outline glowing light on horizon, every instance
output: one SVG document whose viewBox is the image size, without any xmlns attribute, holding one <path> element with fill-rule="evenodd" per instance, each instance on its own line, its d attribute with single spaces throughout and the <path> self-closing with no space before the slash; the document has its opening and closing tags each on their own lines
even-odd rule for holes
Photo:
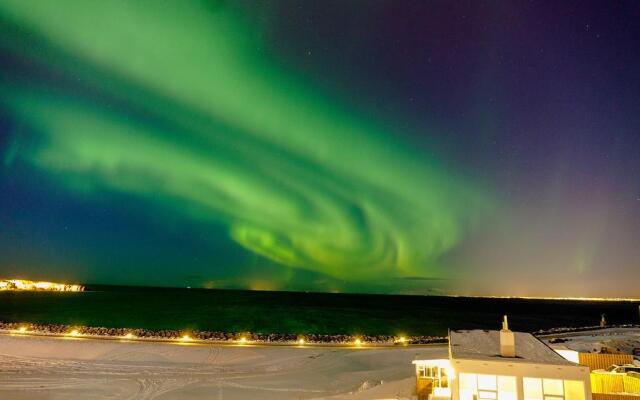
<svg viewBox="0 0 640 400">
<path fill-rule="evenodd" d="M 77 292 L 85 290 L 83 286 L 75 284 L 69 284 L 39 281 L 35 281 L 19 279 L 9 279 L 7 280 L 0 280 L 0 291 L 48 291 L 71 292 Z"/>
<path fill-rule="evenodd" d="M 75 329 L 71 331 L 66 335 L 69 336 L 74 337 L 79 336 L 79 331 L 76 329 Z"/>
</svg>

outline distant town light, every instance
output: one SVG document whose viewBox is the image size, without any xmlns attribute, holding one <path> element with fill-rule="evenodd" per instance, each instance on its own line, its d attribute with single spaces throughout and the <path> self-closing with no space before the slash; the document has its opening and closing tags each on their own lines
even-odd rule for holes
<svg viewBox="0 0 640 400">
<path fill-rule="evenodd" d="M 400 336 L 402 337 L 399 337 L 398 342 L 404 344 L 406 342 L 406 338 L 404 336 Z"/>
<path fill-rule="evenodd" d="M 245 344 L 247 341 L 246 336 L 245 338 L 244 336 L 240 338 L 239 341 L 241 344 Z"/>
<path fill-rule="evenodd" d="M 355 338 L 354 344 L 357 346 L 361 346 L 362 344 L 362 340 L 358 338 L 356 340 Z"/>
<path fill-rule="evenodd" d="M 301 339 L 298 339 L 298 344 L 302 346 L 303 345 L 305 344 L 305 340 L 303 338 L 299 338 Z"/>
<path fill-rule="evenodd" d="M 18 332 L 20 333 L 24 333 L 27 332 L 27 328 L 23 326 L 22 326 L 18 328 Z"/>
<path fill-rule="evenodd" d="M 74 292 L 83 291 L 84 287 L 80 285 L 69 284 L 39 281 L 34 281 L 18 279 L 10 279 L 6 280 L 0 280 L 0 291 L 70 291 Z"/>
<path fill-rule="evenodd" d="M 75 329 L 71 331 L 68 334 L 68 336 L 77 336 L 79 335 L 79 331 Z"/>
<path fill-rule="evenodd" d="M 125 339 L 131 339 L 135 338 L 135 335 L 132 333 L 130 332 L 125 335 L 124 336 Z"/>
<path fill-rule="evenodd" d="M 185 334 L 185 335 L 182 336 L 180 340 L 184 342 L 191 341 L 191 337 L 190 336 Z"/>
</svg>

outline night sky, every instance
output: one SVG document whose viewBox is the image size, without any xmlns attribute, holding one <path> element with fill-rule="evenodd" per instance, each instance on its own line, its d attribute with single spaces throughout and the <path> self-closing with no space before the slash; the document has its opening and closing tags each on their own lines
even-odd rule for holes
<svg viewBox="0 0 640 400">
<path fill-rule="evenodd" d="M 640 3 L 619 1 L 264 1 L 46 1 L 1 0 L 0 10 L 0 276 L 91 283 L 345 292 L 640 297 Z"/>
</svg>

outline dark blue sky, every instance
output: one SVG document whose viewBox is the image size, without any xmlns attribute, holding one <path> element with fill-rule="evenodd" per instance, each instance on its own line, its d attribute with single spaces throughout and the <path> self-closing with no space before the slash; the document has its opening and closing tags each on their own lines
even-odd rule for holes
<svg viewBox="0 0 640 400">
<path fill-rule="evenodd" d="M 0 275 L 103 283 L 335 291 L 639 297 L 634 283 L 640 279 L 640 156 L 640 6 L 635 2 L 455 2 L 389 1 L 170 2 L 156 9 L 150 4 L 63 1 L 52 10 L 32 2 L 7 2 L 0 6 L 1 131 L 0 210 Z"/>
</svg>

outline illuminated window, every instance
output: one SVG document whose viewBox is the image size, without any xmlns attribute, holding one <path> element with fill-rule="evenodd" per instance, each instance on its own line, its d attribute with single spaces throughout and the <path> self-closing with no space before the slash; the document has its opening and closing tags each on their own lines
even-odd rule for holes
<svg viewBox="0 0 640 400">
<path fill-rule="evenodd" d="M 538 378 L 529 378 L 525 377 L 523 380 L 524 400 L 542 400 L 543 396 L 542 379 Z"/>
<path fill-rule="evenodd" d="M 543 383 L 544 399 L 547 400 L 562 400 L 564 396 L 563 381 L 559 379 L 543 379 Z"/>
<path fill-rule="evenodd" d="M 459 373 L 459 392 L 460 400 L 517 400 L 517 390 L 516 377 L 512 376 L 501 376 L 481 374 L 475 374 Z M 534 400 L 544 400 L 540 398 Z"/>
<path fill-rule="evenodd" d="M 471 390 L 475 393 L 477 386 L 477 374 L 461 373 L 459 375 L 459 384 L 460 388 Z"/>
<path fill-rule="evenodd" d="M 498 400 L 517 400 L 517 396 L 516 379 L 514 376 L 498 376 L 497 383 L 498 381 Z"/>
<path fill-rule="evenodd" d="M 431 380 L 433 388 L 449 388 L 449 381 L 446 369 L 438 366 L 418 365 L 417 370 L 419 379 L 424 379 Z"/>
<path fill-rule="evenodd" d="M 440 387 L 444 388 L 448 388 L 449 386 L 449 380 L 447 372 L 448 371 L 444 368 L 443 367 L 440 371 L 441 374 L 440 379 Z"/>
<path fill-rule="evenodd" d="M 564 381 L 565 397 L 566 400 L 585 400 L 585 393 L 584 382 L 580 381 L 566 380 Z"/>
<path fill-rule="evenodd" d="M 580 381 L 576 381 L 555 379 L 523 378 L 524 400 L 585 400 L 585 395 L 584 382 Z"/>
<path fill-rule="evenodd" d="M 478 382 L 478 400 L 497 400 L 497 377 L 494 375 L 488 375 L 480 374 L 477 376 Z"/>
<path fill-rule="evenodd" d="M 497 389 L 497 377 L 494 375 L 488 375 L 480 374 L 477 376 L 478 380 L 478 389 L 481 390 L 487 390 L 496 391 Z"/>
<path fill-rule="evenodd" d="M 477 374 L 459 373 L 459 396 L 460 400 L 473 400 L 475 395 L 477 391 Z"/>
<path fill-rule="evenodd" d="M 433 378 L 439 378 L 439 368 L 436 366 L 434 366 L 418 365 L 418 374 L 420 378 L 426 378 L 424 379 Z"/>
</svg>

